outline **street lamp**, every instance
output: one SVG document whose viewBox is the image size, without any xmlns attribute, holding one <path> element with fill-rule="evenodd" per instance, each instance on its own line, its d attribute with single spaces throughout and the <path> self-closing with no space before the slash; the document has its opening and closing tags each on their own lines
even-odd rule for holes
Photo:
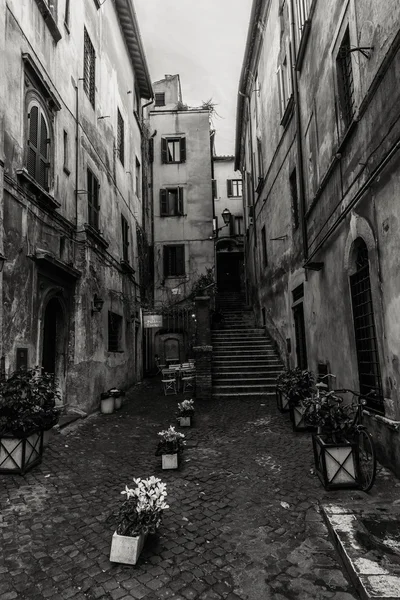
<svg viewBox="0 0 400 600">
<path fill-rule="evenodd" d="M 225 208 L 223 212 L 222 213 L 222 217 L 226 227 L 230 222 L 231 214 L 229 210 L 230 209 Z"/>
</svg>

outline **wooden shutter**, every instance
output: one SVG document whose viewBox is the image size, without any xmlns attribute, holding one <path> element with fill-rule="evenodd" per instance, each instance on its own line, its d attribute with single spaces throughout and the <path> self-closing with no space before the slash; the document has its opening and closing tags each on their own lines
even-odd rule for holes
<svg viewBox="0 0 400 600">
<path fill-rule="evenodd" d="M 43 115 L 41 113 L 40 126 L 40 133 L 39 156 L 38 182 L 43 188 L 48 189 L 48 169 L 49 165 L 48 160 L 48 146 L 49 142 L 48 135 L 48 130 L 46 122 Z"/>
<path fill-rule="evenodd" d="M 39 114 L 39 110 L 37 106 L 32 106 L 29 114 L 28 115 L 29 124 L 28 145 L 27 168 L 28 172 L 32 177 L 36 178 L 36 167 L 38 151 L 38 134 Z"/>
<path fill-rule="evenodd" d="M 232 197 L 233 194 L 232 189 L 232 180 L 228 179 L 227 182 L 227 193 L 228 197 Z"/>
<path fill-rule="evenodd" d="M 180 139 L 180 161 L 181 163 L 186 162 L 186 139 L 187 138 L 183 137 L 181 138 Z"/>
<path fill-rule="evenodd" d="M 160 190 L 160 216 L 168 216 L 168 203 L 167 190 L 163 188 L 161 189 Z"/>
<path fill-rule="evenodd" d="M 185 265 L 184 246 L 180 245 L 175 247 L 176 259 L 176 268 L 175 273 L 177 276 L 184 275 L 185 273 Z"/>
<path fill-rule="evenodd" d="M 183 197 L 183 188 L 181 187 L 178 188 L 177 205 L 177 213 L 178 215 L 182 215 L 184 214 Z"/>
<path fill-rule="evenodd" d="M 212 188 L 213 198 L 217 198 L 217 182 L 214 178 L 212 181 Z"/>
<path fill-rule="evenodd" d="M 231 214 L 230 217 L 229 227 L 230 231 L 230 237 L 233 237 L 235 234 L 235 219 L 234 215 Z"/>
<path fill-rule="evenodd" d="M 161 138 L 161 159 L 162 163 L 167 163 L 167 139 L 165 138 Z"/>
</svg>

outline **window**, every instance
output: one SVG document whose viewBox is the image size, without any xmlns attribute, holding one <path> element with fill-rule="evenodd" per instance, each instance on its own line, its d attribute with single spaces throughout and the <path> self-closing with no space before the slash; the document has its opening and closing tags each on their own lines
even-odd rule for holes
<svg viewBox="0 0 400 600">
<path fill-rule="evenodd" d="M 94 109 L 95 99 L 95 52 L 89 36 L 85 27 L 84 32 L 84 71 L 83 82 L 84 90 L 90 101 Z"/>
<path fill-rule="evenodd" d="M 160 190 L 160 216 L 183 216 L 183 188 L 179 187 L 174 188 L 166 188 Z"/>
<path fill-rule="evenodd" d="M 284 116 L 289 102 L 292 96 L 292 88 L 291 73 L 288 67 L 288 55 L 287 53 L 277 71 L 278 84 L 279 98 L 280 108 L 280 112 L 281 120 Z"/>
<path fill-rule="evenodd" d="M 263 179 L 263 159 L 262 144 L 260 139 L 257 139 L 257 146 L 258 166 L 258 175 L 259 179 Z"/>
<path fill-rule="evenodd" d="M 297 21 L 299 30 L 302 32 L 304 28 L 305 23 L 308 19 L 310 0 L 296 0 L 297 16 Z"/>
<path fill-rule="evenodd" d="M 307 353 L 305 329 L 304 311 L 303 307 L 304 291 L 304 286 L 302 283 L 292 291 L 292 298 L 293 302 L 292 306 L 295 331 L 296 349 L 296 359 L 297 363 L 296 366 L 302 369 L 307 369 L 308 360 L 307 359 Z"/>
<path fill-rule="evenodd" d="M 239 235 L 237 236 L 243 235 L 243 217 L 241 216 L 235 216 L 235 235 Z"/>
<path fill-rule="evenodd" d="M 263 265 L 264 267 L 267 266 L 268 262 L 267 250 L 266 231 L 265 225 L 262 227 L 261 234 L 262 249 Z"/>
<path fill-rule="evenodd" d="M 353 119 L 355 110 L 354 83 L 352 65 L 352 61 L 350 47 L 350 42 L 349 29 L 347 28 L 339 49 L 338 55 L 336 60 L 339 101 L 340 109 L 343 121 L 346 128 L 350 125 Z"/>
<path fill-rule="evenodd" d="M 123 260 L 128 263 L 129 263 L 129 227 L 128 222 L 125 217 L 121 214 L 121 224 L 122 240 L 123 256 Z"/>
<path fill-rule="evenodd" d="M 227 182 L 227 193 L 228 197 L 241 197 L 242 195 L 242 179 L 228 179 Z"/>
<path fill-rule="evenodd" d="M 64 22 L 68 29 L 69 29 L 70 25 L 70 0 L 65 0 L 65 7 Z"/>
<path fill-rule="evenodd" d="M 117 153 L 120 161 L 123 166 L 124 164 L 124 121 L 118 108 L 117 111 Z"/>
<path fill-rule="evenodd" d="M 218 198 L 217 189 L 217 182 L 214 178 L 212 181 L 212 190 L 213 198 Z"/>
<path fill-rule="evenodd" d="M 88 210 L 88 219 L 89 225 L 98 231 L 99 229 L 99 184 L 97 179 L 92 172 L 88 167 L 87 172 L 87 178 Z"/>
<path fill-rule="evenodd" d="M 123 317 L 113 312 L 109 311 L 108 314 L 108 352 L 122 352 L 122 331 Z"/>
<path fill-rule="evenodd" d="M 161 138 L 161 153 L 162 163 L 181 163 L 186 161 L 186 138 L 183 137 L 179 138 Z"/>
<path fill-rule="evenodd" d="M 28 121 L 27 130 L 27 170 L 30 176 L 34 178 L 45 190 L 49 189 L 50 150 L 50 130 L 47 117 L 44 110 L 36 99 L 29 104 L 27 117 Z"/>
<path fill-rule="evenodd" d="M 292 203 L 293 220 L 294 228 L 297 229 L 299 225 L 299 206 L 298 199 L 297 180 L 296 167 L 292 172 L 289 179 L 290 191 Z"/>
<path fill-rule="evenodd" d="M 155 93 L 155 106 L 165 106 L 165 93 L 163 92 L 161 93 Z"/>
<path fill-rule="evenodd" d="M 135 175 L 136 195 L 139 199 L 140 197 L 140 163 L 138 159 L 136 157 L 135 168 Z"/>
<path fill-rule="evenodd" d="M 185 258 L 184 245 L 169 245 L 164 247 L 164 277 L 177 277 L 185 275 Z"/>
<path fill-rule="evenodd" d="M 69 147 L 68 134 L 66 130 L 64 130 L 63 133 L 63 166 L 64 172 L 65 172 L 69 175 L 70 172 L 69 167 Z"/>
</svg>

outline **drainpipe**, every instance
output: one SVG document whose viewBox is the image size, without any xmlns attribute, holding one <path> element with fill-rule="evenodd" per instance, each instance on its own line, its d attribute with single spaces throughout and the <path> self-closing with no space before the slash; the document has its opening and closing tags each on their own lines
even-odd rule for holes
<svg viewBox="0 0 400 600">
<path fill-rule="evenodd" d="M 75 150 L 75 223 L 76 229 L 78 226 L 78 184 L 79 154 L 79 91 L 78 86 L 79 85 L 75 84 L 76 104 L 76 127 Z"/>
<path fill-rule="evenodd" d="M 294 0 L 289 0 L 290 12 L 291 40 L 292 38 L 291 49 L 292 81 L 294 106 L 295 110 L 296 132 L 297 163 L 299 191 L 299 204 L 302 233 L 303 253 L 303 257 L 306 261 L 308 257 L 308 249 L 307 228 L 305 216 L 306 212 L 304 180 L 304 170 L 302 149 L 301 126 L 301 114 L 299 101 L 298 78 L 298 73 L 295 67 L 295 30 L 294 7 Z"/>
</svg>

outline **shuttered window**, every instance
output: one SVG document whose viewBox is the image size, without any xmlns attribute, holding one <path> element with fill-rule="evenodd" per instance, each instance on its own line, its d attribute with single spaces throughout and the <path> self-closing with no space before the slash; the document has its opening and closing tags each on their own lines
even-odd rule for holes
<svg viewBox="0 0 400 600">
<path fill-rule="evenodd" d="M 161 157 L 162 163 L 182 163 L 186 161 L 186 139 L 183 137 L 179 138 L 161 138 Z"/>
<path fill-rule="evenodd" d="M 117 108 L 117 153 L 120 161 L 123 166 L 124 164 L 124 121 L 120 112 Z"/>
<path fill-rule="evenodd" d="M 185 276 L 185 258 L 184 245 L 169 245 L 164 247 L 164 277 L 181 276 Z"/>
<path fill-rule="evenodd" d="M 179 187 L 174 188 L 162 188 L 160 191 L 160 216 L 164 217 L 169 216 L 181 216 L 184 214 L 183 205 L 183 188 Z"/>
<path fill-rule="evenodd" d="M 121 226 L 122 238 L 123 256 L 123 260 L 129 263 L 129 227 L 128 222 L 125 217 L 121 214 Z"/>
<path fill-rule="evenodd" d="M 97 179 L 92 172 L 88 167 L 87 172 L 87 180 L 88 214 L 88 219 L 89 225 L 93 227 L 95 230 L 99 230 L 99 213 L 100 209 L 99 202 L 99 184 Z"/>
<path fill-rule="evenodd" d="M 230 197 L 241 197 L 242 195 L 242 179 L 228 179 L 227 182 L 227 196 Z"/>
<path fill-rule="evenodd" d="M 50 151 L 50 144 L 49 129 L 43 109 L 36 103 L 32 103 L 28 109 L 28 123 L 27 156 L 27 168 L 28 172 L 44 189 L 48 190 L 49 186 L 48 181 L 49 177 L 50 159 L 49 161 Z"/>
<path fill-rule="evenodd" d="M 85 27 L 84 32 L 84 69 L 83 84 L 84 90 L 94 109 L 95 101 L 95 51 L 89 36 Z"/>
<path fill-rule="evenodd" d="M 161 93 L 155 93 L 155 106 L 165 106 L 165 93 L 163 92 Z"/>
</svg>

